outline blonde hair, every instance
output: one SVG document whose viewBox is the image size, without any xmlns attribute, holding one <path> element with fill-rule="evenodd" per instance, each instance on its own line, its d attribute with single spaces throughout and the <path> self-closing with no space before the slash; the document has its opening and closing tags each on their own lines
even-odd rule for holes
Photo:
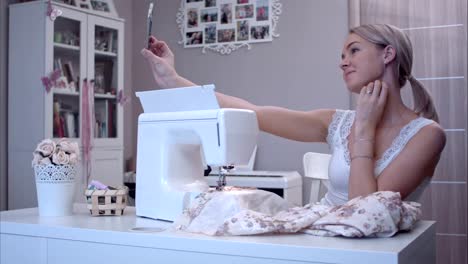
<svg viewBox="0 0 468 264">
<path fill-rule="evenodd" d="M 371 25 L 363 25 L 350 29 L 348 33 L 353 33 L 370 42 L 382 48 L 384 48 L 390 45 L 396 50 L 395 64 L 397 76 L 400 88 L 404 86 L 407 80 L 409 81 L 412 88 L 414 106 L 413 110 L 421 116 L 431 119 L 439 123 L 438 115 L 432 99 L 430 95 L 423 85 L 411 75 L 413 59 L 413 51 L 411 42 L 407 35 L 403 33 L 400 29 L 394 26 L 385 24 L 373 24 Z"/>
</svg>

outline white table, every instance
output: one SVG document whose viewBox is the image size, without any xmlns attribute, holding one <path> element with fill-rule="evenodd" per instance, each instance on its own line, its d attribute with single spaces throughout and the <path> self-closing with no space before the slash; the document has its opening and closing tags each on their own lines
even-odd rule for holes
<svg viewBox="0 0 468 264">
<path fill-rule="evenodd" d="M 140 232 L 130 231 L 134 227 L 167 228 L 171 223 L 136 217 L 134 207 L 127 207 L 123 216 L 108 216 L 92 217 L 84 204 L 75 204 L 73 216 L 63 217 L 39 217 L 36 208 L 0 212 L 1 264 L 16 263 L 68 263 L 72 264 L 109 263 L 236 263 L 266 263 L 270 264 L 289 263 L 377 263 L 381 264 L 392 263 L 435 263 L 435 223 L 431 221 L 420 221 L 412 232 L 398 234 L 391 238 L 379 238 L 353 239 L 337 237 L 320 237 L 303 234 L 246 236 L 240 237 L 214 237 L 166 230 L 161 232 Z"/>
</svg>

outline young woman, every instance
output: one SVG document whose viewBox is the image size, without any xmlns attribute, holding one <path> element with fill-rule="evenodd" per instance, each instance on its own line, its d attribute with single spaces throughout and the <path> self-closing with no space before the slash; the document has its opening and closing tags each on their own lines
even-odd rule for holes
<svg viewBox="0 0 468 264">
<path fill-rule="evenodd" d="M 309 111 L 298 111 L 272 106 L 258 106 L 239 98 L 217 93 L 217 98 L 221 107 L 249 109 L 256 112 L 260 129 L 265 132 L 293 140 L 308 142 L 326 142 L 331 146 L 332 154 L 329 169 L 330 188 L 321 203 L 328 205 L 339 205 L 357 196 L 364 195 L 383 190 L 400 192 L 402 197 L 411 200 L 415 198 L 412 194 L 420 193 L 419 187 L 425 185 L 433 174 L 446 140 L 444 132 L 438 123 L 438 117 L 431 98 L 420 82 L 411 75 L 412 63 L 412 46 L 408 37 L 399 29 L 390 25 L 363 25 L 350 30 L 342 51 L 340 68 L 343 72 L 343 78 L 350 92 L 360 94 L 356 111 L 347 110 L 321 109 Z M 166 43 L 153 37 L 150 40 L 150 50 L 144 48 L 141 52 L 148 62 L 156 82 L 162 88 L 169 88 L 196 85 L 177 74 L 174 65 L 174 56 Z M 415 105 L 415 109 L 410 109 L 403 104 L 400 91 L 407 81 L 411 84 Z"/>
</svg>

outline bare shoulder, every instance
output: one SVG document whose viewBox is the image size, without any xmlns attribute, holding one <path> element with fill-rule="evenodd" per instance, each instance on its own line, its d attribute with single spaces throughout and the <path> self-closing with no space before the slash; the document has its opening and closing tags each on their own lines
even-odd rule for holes
<svg viewBox="0 0 468 264">
<path fill-rule="evenodd" d="M 443 149 L 444 144 L 445 146 L 446 139 L 446 135 L 444 129 L 437 123 L 435 122 L 425 127 L 423 130 L 425 137 L 430 140 L 436 145 L 441 145 Z"/>
<path fill-rule="evenodd" d="M 414 143 L 426 149 L 430 149 L 435 153 L 440 153 L 443 149 L 446 143 L 446 135 L 443 128 L 437 123 L 433 122 L 432 124 L 428 125 L 421 129 L 420 133 L 414 138 L 416 142 Z"/>
<path fill-rule="evenodd" d="M 415 191 L 418 186 L 422 183 L 423 179 L 429 176 L 433 176 L 434 172 L 439 160 L 446 141 L 445 133 L 442 127 L 435 122 L 425 126 L 415 134 L 401 152 L 383 171 L 378 178 L 378 190 L 391 190 L 400 192 L 403 198 Z"/>
</svg>

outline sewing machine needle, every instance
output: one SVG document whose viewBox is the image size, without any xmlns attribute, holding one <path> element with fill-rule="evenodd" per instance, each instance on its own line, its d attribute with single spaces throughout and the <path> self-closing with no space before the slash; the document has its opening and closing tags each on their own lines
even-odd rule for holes
<svg viewBox="0 0 468 264">
<path fill-rule="evenodd" d="M 218 191 L 222 191 L 223 189 L 226 184 L 225 177 L 225 172 L 224 174 L 221 167 L 219 167 L 218 170 L 218 178 L 216 190 Z"/>
</svg>

